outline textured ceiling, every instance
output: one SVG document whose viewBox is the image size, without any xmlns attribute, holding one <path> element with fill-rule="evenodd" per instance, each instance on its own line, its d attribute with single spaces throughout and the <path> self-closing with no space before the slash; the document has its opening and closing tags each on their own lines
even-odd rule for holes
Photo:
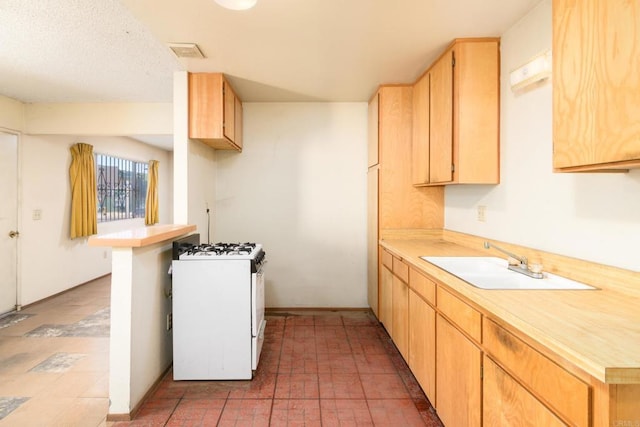
<svg viewBox="0 0 640 427">
<path fill-rule="evenodd" d="M 172 71 L 182 69 L 181 65 L 169 50 L 161 43 L 117 0 L 0 0 L 0 94 L 26 102 L 172 102 Z"/>
<path fill-rule="evenodd" d="M 177 70 L 223 72 L 227 74 L 244 101 L 366 101 L 379 83 L 412 82 L 454 37 L 499 36 L 540 0 L 260 0 L 254 9 L 240 12 L 225 10 L 210 0 L 0 0 L 0 94 L 26 102 L 172 102 L 172 73 Z M 207 59 L 177 60 L 166 46 L 166 42 L 193 42 L 199 44 Z"/>
</svg>

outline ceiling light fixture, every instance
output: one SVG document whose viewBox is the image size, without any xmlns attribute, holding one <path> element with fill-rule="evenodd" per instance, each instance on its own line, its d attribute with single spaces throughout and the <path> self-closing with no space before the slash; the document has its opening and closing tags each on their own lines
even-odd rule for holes
<svg viewBox="0 0 640 427">
<path fill-rule="evenodd" d="M 233 10 L 246 10 L 250 9 L 255 6 L 258 0 L 214 0 L 217 4 L 225 8 Z"/>
</svg>

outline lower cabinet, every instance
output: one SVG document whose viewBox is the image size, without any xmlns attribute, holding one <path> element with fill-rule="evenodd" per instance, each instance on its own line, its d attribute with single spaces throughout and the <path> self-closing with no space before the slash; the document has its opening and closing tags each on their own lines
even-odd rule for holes
<svg viewBox="0 0 640 427">
<path fill-rule="evenodd" d="M 482 352 L 476 345 L 440 315 L 437 315 L 436 331 L 436 364 L 437 368 L 436 383 L 437 394 L 435 407 L 438 415 L 446 427 L 475 427 L 481 425 L 481 391 L 482 383 L 481 374 Z"/>
<path fill-rule="evenodd" d="M 416 379 L 428 398 L 432 403 L 436 403 L 436 356 L 435 352 L 436 344 L 436 310 L 424 300 L 413 290 L 409 290 L 409 355 L 408 364 Z"/>
<path fill-rule="evenodd" d="M 483 422 L 484 426 L 501 427 L 537 427 L 541 426 L 550 427 L 566 425 L 545 406 L 492 360 L 485 355 L 483 373 Z"/>
<path fill-rule="evenodd" d="M 550 409 L 559 417 L 567 421 L 569 425 L 582 426 L 590 426 L 590 386 L 551 360 L 493 321 L 485 317 L 483 321 L 483 345 L 485 350 L 492 358 L 496 362 L 507 370 L 524 387 L 535 396 L 542 397 Z"/>
<path fill-rule="evenodd" d="M 408 360 L 409 354 L 409 292 L 407 284 L 402 281 L 399 277 L 394 275 L 392 281 L 392 323 L 391 336 L 397 348 L 405 360 Z"/>
<path fill-rule="evenodd" d="M 386 329 L 389 334 L 392 330 L 392 300 L 393 278 L 393 274 L 385 265 L 381 265 L 380 267 L 379 314 L 379 319 L 380 321 Z"/>
<path fill-rule="evenodd" d="M 569 425 L 580 427 L 612 426 L 640 419 L 640 384 L 603 384 L 582 372 L 511 325 L 492 315 L 448 285 L 419 270 L 418 266 L 403 259 L 380 247 L 379 318 L 446 427 L 521 427 L 549 427 Z"/>
</svg>

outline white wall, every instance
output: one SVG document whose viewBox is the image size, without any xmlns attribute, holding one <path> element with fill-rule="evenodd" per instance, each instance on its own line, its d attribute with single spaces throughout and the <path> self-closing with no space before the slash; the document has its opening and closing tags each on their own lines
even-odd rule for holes
<svg viewBox="0 0 640 427">
<path fill-rule="evenodd" d="M 146 393 L 168 368 L 172 360 L 172 332 L 166 330 L 166 316 L 171 310 L 171 299 L 167 296 L 171 286 L 171 279 L 166 273 L 171 263 L 171 243 L 163 242 L 139 248 L 113 248 L 113 271 L 111 293 L 110 367 L 109 372 L 109 414 L 116 415 L 129 414 L 141 401 Z"/>
<path fill-rule="evenodd" d="M 552 90 L 550 82 L 521 94 L 514 94 L 508 85 L 509 72 L 537 54 L 551 47 L 551 0 L 544 0 L 502 36 L 501 49 L 501 184 L 496 186 L 448 186 L 445 191 L 445 228 L 629 269 L 640 271 L 640 260 L 636 246 L 640 238 L 640 169 L 626 174 L 560 174 L 552 172 Z M 477 205 L 487 206 L 485 223 L 477 222 Z"/>
<path fill-rule="evenodd" d="M 77 142 L 85 142 L 94 146 L 94 151 L 140 161 L 159 160 L 159 203 L 160 223 L 172 223 L 172 154 L 168 152 L 124 137 L 94 137 L 21 135 L 21 176 L 20 247 L 19 251 L 22 303 L 23 306 L 111 272 L 111 256 L 109 248 L 88 247 L 86 238 L 69 239 L 70 204 L 70 188 L 68 171 L 71 159 L 70 146 Z M 98 233 L 107 233 L 133 227 L 144 226 L 144 218 L 102 224 L 98 226 Z M 41 220 L 32 220 L 32 212 L 38 208 L 42 213 Z"/>
<path fill-rule="evenodd" d="M 188 139 L 188 74 L 184 71 L 174 72 L 173 91 L 174 152 L 174 169 L 173 192 L 175 202 L 173 208 L 175 224 L 194 224 L 201 235 L 201 242 L 207 242 L 207 230 L 210 226 L 210 220 L 206 211 L 208 205 L 212 213 L 215 196 L 215 167 L 216 151 L 212 148 L 199 141 Z"/>
<path fill-rule="evenodd" d="M 214 241 L 256 241 L 264 245 L 268 258 L 266 300 L 267 307 L 367 307 L 366 292 L 366 195 L 367 103 L 244 103 L 244 146 L 242 154 L 217 151 L 217 166 Z"/>
<path fill-rule="evenodd" d="M 15 131 L 23 131 L 25 124 L 25 105 L 19 101 L 0 95 L 0 128 L 9 129 Z"/>
</svg>

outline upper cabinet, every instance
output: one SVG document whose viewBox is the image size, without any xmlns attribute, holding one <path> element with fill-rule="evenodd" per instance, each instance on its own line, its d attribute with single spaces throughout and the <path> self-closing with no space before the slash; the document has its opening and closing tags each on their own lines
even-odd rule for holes
<svg viewBox="0 0 640 427">
<path fill-rule="evenodd" d="M 229 83 L 221 73 L 189 73 L 189 138 L 197 139 L 217 149 L 228 149 L 242 151 L 242 104 Z"/>
<path fill-rule="evenodd" d="M 482 38 L 478 39 L 456 39 L 441 56 L 414 85 L 413 112 L 413 142 L 412 181 L 414 185 L 473 184 L 499 184 L 499 38 Z"/>
<path fill-rule="evenodd" d="M 568 0 L 553 0 L 553 137 L 554 145 L 553 166 L 558 171 L 581 171 L 631 168 L 640 166 L 640 51 L 640 3 L 636 1 Z"/>
<path fill-rule="evenodd" d="M 417 184 L 430 183 L 429 178 L 430 168 L 429 143 L 430 107 L 429 109 L 430 95 L 430 74 L 426 73 L 414 84 L 413 101 L 413 119 L 412 152 L 412 183 Z"/>
</svg>

